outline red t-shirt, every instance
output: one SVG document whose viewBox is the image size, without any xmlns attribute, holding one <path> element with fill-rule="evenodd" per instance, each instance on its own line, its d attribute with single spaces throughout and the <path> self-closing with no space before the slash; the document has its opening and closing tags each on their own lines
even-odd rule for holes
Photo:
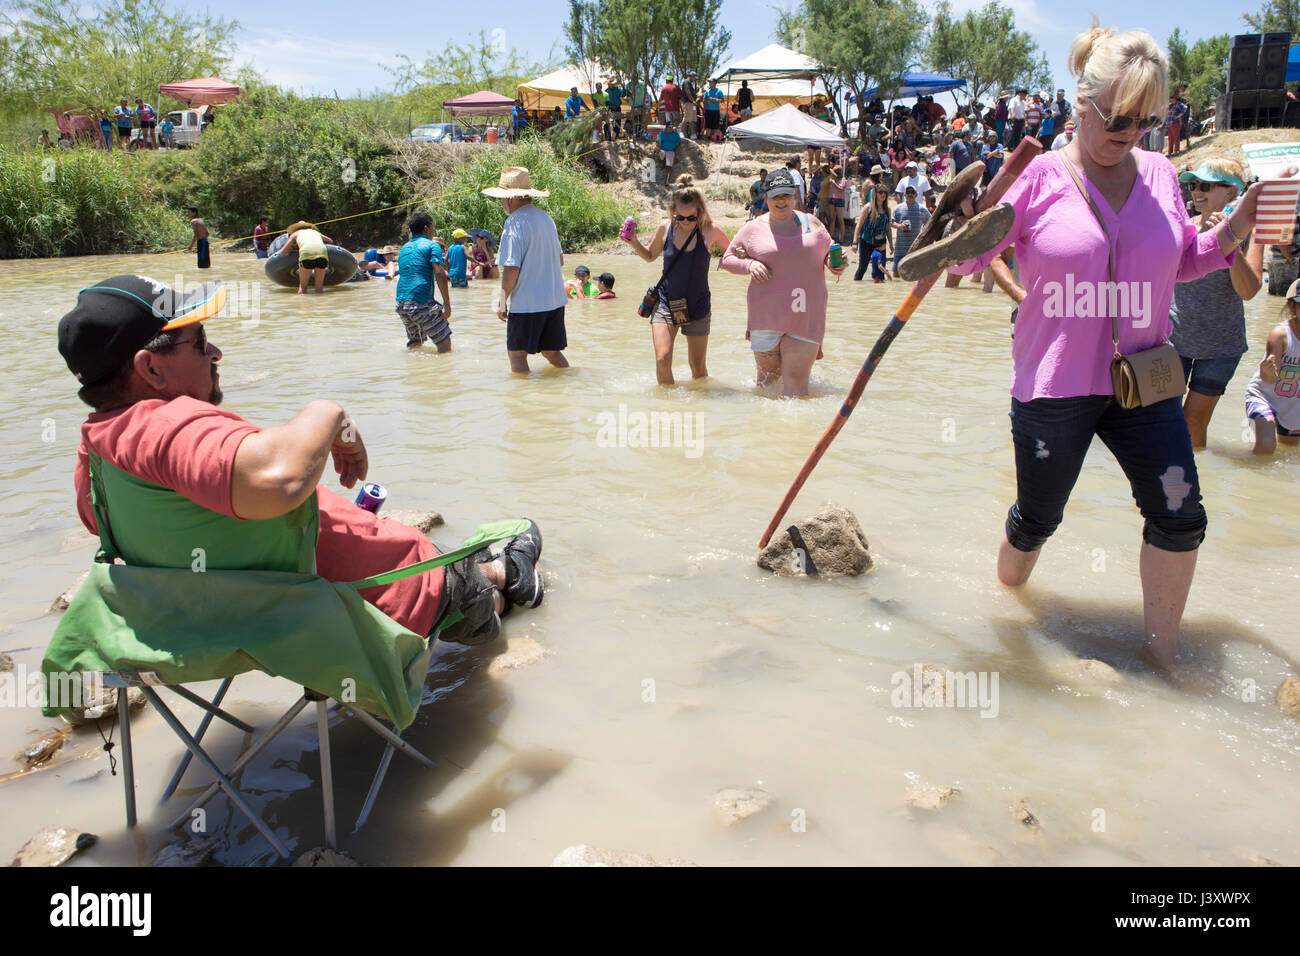
<svg viewBox="0 0 1300 956">
<path fill-rule="evenodd" d="M 681 100 L 681 89 L 675 83 L 668 83 L 661 89 L 660 98 L 660 105 L 662 110 L 666 112 L 676 112 L 680 110 Z"/>
<path fill-rule="evenodd" d="M 78 514 L 89 531 L 98 534 L 90 496 L 88 449 L 129 474 L 174 490 L 207 509 L 237 519 L 231 506 L 234 457 L 243 438 L 261 430 L 238 415 L 190 397 L 146 400 L 120 410 L 91 414 L 83 425 L 75 472 Z M 346 583 L 437 556 L 437 549 L 416 529 L 392 520 L 383 520 L 323 486 L 317 486 L 320 534 L 316 550 L 317 573 L 328 580 Z M 416 634 L 429 634 L 435 619 L 443 591 L 443 570 L 439 568 L 392 584 L 360 591 L 362 597 Z"/>
</svg>

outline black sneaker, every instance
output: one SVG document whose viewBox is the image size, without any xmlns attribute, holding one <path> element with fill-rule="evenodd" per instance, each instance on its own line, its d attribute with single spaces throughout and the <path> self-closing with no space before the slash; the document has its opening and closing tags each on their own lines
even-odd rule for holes
<svg viewBox="0 0 1300 956">
<path fill-rule="evenodd" d="M 505 595 L 514 605 L 532 608 L 540 605 L 544 597 L 544 585 L 535 565 L 542 551 L 542 536 L 536 523 L 529 519 L 529 529 L 513 538 L 506 544 L 501 556 L 505 568 L 506 580 Z"/>
</svg>

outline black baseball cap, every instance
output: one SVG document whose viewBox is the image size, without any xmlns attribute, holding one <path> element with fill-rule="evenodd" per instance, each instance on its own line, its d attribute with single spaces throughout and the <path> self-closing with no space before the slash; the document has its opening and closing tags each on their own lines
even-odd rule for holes
<svg viewBox="0 0 1300 956">
<path fill-rule="evenodd" d="M 765 191 L 768 196 L 789 195 L 797 195 L 798 189 L 793 178 L 787 169 L 779 168 L 769 172 L 765 186 Z"/>
<path fill-rule="evenodd" d="M 58 327 L 58 348 L 69 369 L 83 385 L 93 385 L 111 376 L 140 349 L 159 333 L 203 321 L 219 313 L 226 304 L 227 293 L 221 281 L 208 282 L 186 293 L 177 292 L 157 280 L 139 275 L 118 275 L 81 290 L 75 307 L 60 320 Z"/>
</svg>

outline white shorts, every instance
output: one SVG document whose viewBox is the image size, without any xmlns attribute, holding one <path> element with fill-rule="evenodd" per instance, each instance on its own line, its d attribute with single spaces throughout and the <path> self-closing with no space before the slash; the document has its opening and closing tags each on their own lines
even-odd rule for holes
<svg viewBox="0 0 1300 956">
<path fill-rule="evenodd" d="M 813 340 L 787 333 L 769 330 L 753 330 L 749 332 L 752 351 L 758 353 L 771 351 L 779 347 L 781 338 L 786 335 L 796 340 L 816 344 L 821 344 Z"/>
</svg>

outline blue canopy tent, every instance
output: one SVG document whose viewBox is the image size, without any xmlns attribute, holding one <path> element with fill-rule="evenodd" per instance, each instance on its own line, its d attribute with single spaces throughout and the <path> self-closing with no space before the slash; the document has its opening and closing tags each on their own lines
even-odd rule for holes
<svg viewBox="0 0 1300 956">
<path fill-rule="evenodd" d="M 1285 82 L 1300 82 L 1300 44 L 1290 46 Z"/>
<path fill-rule="evenodd" d="M 906 72 L 901 75 L 899 89 L 893 92 L 893 98 L 900 99 L 925 95 L 931 95 L 951 90 L 964 88 L 968 85 L 965 80 L 939 74 L 912 72 Z M 869 100 L 877 94 L 879 87 L 873 87 L 864 92 L 864 97 Z"/>
</svg>

